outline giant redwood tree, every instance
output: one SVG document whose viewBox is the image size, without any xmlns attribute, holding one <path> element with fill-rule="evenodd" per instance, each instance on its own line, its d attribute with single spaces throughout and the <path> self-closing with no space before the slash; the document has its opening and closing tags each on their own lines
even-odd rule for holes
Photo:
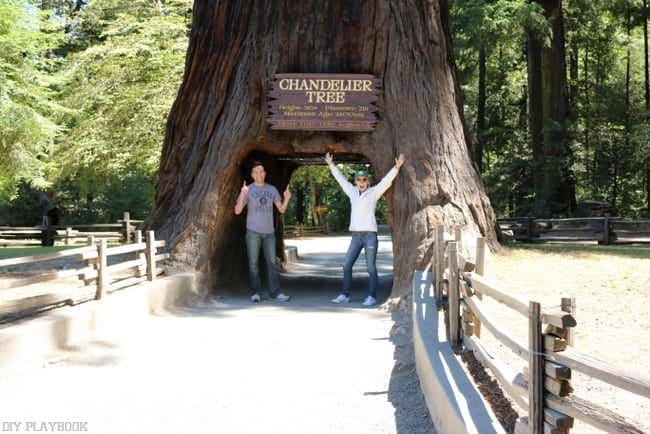
<svg viewBox="0 0 650 434">
<path fill-rule="evenodd" d="M 467 150 L 449 38 L 446 0 L 303 0 L 299 2 L 274 0 L 195 0 L 185 73 L 178 97 L 169 115 L 154 208 L 147 223 L 169 242 L 175 266 L 196 271 L 201 293 L 218 292 L 221 283 L 245 279 L 244 218 L 233 214 L 233 205 L 253 158 L 264 161 L 267 171 L 267 181 L 282 189 L 286 186 L 294 169 L 307 159 L 321 158 L 328 151 L 335 154 L 335 161 L 368 161 L 381 176 L 393 165 L 396 154 L 404 153 L 407 161 L 386 197 L 394 246 L 394 280 L 392 296 L 398 298 L 409 293 L 413 269 L 426 266 L 430 256 L 435 224 L 464 225 L 473 235 L 484 235 L 495 246 L 493 211 Z M 376 128 L 367 132 L 270 129 L 268 121 L 269 87 L 276 73 L 325 73 L 370 74 L 381 81 Z M 282 227 L 277 234 L 282 247 Z"/>
</svg>

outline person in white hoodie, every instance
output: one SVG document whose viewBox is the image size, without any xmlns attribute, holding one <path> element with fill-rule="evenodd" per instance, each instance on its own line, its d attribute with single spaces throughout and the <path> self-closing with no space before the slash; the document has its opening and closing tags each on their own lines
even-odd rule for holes
<svg viewBox="0 0 650 434">
<path fill-rule="evenodd" d="M 405 160 L 402 153 L 395 160 L 395 165 L 377 185 L 370 186 L 369 176 L 366 171 L 360 170 L 355 173 L 355 184 L 350 183 L 333 162 L 333 156 L 328 151 L 325 155 L 325 161 L 329 167 L 332 174 L 350 200 L 351 210 L 349 230 L 352 234 L 351 241 L 344 260 L 343 269 L 344 275 L 342 293 L 332 300 L 333 303 L 349 303 L 352 280 L 352 268 L 362 250 L 365 250 L 366 265 L 369 276 L 369 286 L 368 295 L 362 304 L 367 307 L 376 304 L 376 295 L 378 283 L 378 276 L 376 266 L 376 260 L 378 244 L 377 235 L 377 225 L 375 213 L 377 202 L 390 186 L 397 175 Z"/>
</svg>

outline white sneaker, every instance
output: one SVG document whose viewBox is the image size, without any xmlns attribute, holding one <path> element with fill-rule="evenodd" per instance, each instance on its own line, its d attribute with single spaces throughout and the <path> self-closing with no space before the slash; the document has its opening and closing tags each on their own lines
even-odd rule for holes
<svg viewBox="0 0 650 434">
<path fill-rule="evenodd" d="M 261 301 L 261 297 L 260 294 L 253 294 L 251 297 L 251 302 L 259 302 Z"/>
<path fill-rule="evenodd" d="M 276 295 L 268 298 L 272 301 L 275 301 L 286 302 L 290 300 L 290 296 L 288 296 L 282 293 L 279 293 Z"/>
<path fill-rule="evenodd" d="M 343 294 L 341 294 L 336 297 L 336 298 L 331 300 L 332 303 L 337 303 L 335 304 L 344 303 L 348 303 L 350 299 L 349 298 L 349 297 Z"/>
<path fill-rule="evenodd" d="M 376 300 L 374 297 L 370 296 L 368 296 L 364 301 L 362 304 L 364 306 L 371 306 L 375 304 L 376 304 Z"/>
</svg>

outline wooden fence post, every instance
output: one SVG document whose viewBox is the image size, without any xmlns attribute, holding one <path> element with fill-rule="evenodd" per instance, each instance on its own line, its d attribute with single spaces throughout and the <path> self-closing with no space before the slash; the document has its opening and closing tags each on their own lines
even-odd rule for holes
<svg viewBox="0 0 650 434">
<path fill-rule="evenodd" d="M 449 261 L 449 278 L 450 280 L 448 290 L 449 312 L 449 328 L 450 338 L 452 345 L 458 345 L 460 341 L 460 305 L 459 280 L 458 259 L 457 242 L 450 242 Z"/>
<path fill-rule="evenodd" d="M 433 235 L 432 248 L 432 252 L 430 260 L 429 268 L 431 273 L 431 281 L 434 288 L 434 294 L 435 292 L 435 284 L 436 272 L 437 250 L 437 239 L 436 230 L 434 227 Z"/>
<path fill-rule="evenodd" d="M 532 242 L 533 234 L 533 217 L 529 215 L 526 220 L 526 243 L 530 243 Z"/>
<path fill-rule="evenodd" d="M 475 266 L 475 273 L 482 276 L 484 275 L 485 267 L 485 249 L 486 243 L 484 237 L 479 237 L 476 239 Z M 474 329 L 473 334 L 479 338 L 480 338 L 481 334 L 481 322 L 477 315 L 475 316 L 474 325 Z M 478 291 L 475 291 L 475 296 L 480 300 L 484 299 L 483 298 L 482 292 Z"/>
<path fill-rule="evenodd" d="M 98 273 L 97 282 L 96 299 L 98 300 L 102 298 L 105 290 L 106 290 L 108 281 L 107 270 L 107 256 L 106 252 L 107 248 L 107 242 L 105 238 L 101 238 L 98 247 L 98 260 L 97 269 Z"/>
<path fill-rule="evenodd" d="M 123 215 L 123 222 L 122 220 L 123 227 L 122 231 L 123 235 L 123 241 L 128 244 L 131 243 L 131 236 L 130 238 L 131 228 L 130 213 L 128 212 L 124 212 Z"/>
<path fill-rule="evenodd" d="M 67 245 L 73 244 L 74 242 L 72 236 L 73 238 L 73 229 L 70 227 L 66 227 L 65 234 L 65 240 L 64 244 Z"/>
<path fill-rule="evenodd" d="M 41 246 L 54 246 L 54 235 L 56 234 L 56 230 L 51 227 L 51 218 L 48 216 L 43 216 L 42 226 L 41 239 Z"/>
<path fill-rule="evenodd" d="M 454 237 L 455 241 L 457 244 L 456 249 L 457 247 L 457 252 L 461 253 L 462 251 L 462 226 L 456 226 L 454 229 Z"/>
<path fill-rule="evenodd" d="M 605 215 L 603 219 L 603 230 L 604 236 L 603 240 L 605 245 L 609 245 L 611 243 L 609 215 Z"/>
<path fill-rule="evenodd" d="M 443 273 L 444 269 L 444 225 L 437 225 L 436 230 L 436 242 L 435 246 L 436 250 L 435 254 L 436 254 L 435 282 L 435 293 L 436 301 L 439 302 L 442 300 L 443 291 L 442 290 Z"/>
<path fill-rule="evenodd" d="M 483 277 L 485 270 L 485 250 L 486 244 L 485 237 L 477 237 L 476 241 L 475 264 L 475 272 Z"/>
<path fill-rule="evenodd" d="M 576 296 L 570 297 L 561 297 L 561 311 L 567 312 L 571 314 L 571 316 L 575 318 L 576 310 Z M 574 346 L 574 327 L 569 327 L 564 330 L 566 330 L 566 337 L 565 337 L 567 345 Z"/>
<path fill-rule="evenodd" d="M 544 353 L 541 316 L 541 306 L 539 302 L 529 301 L 529 368 L 528 391 L 528 400 L 529 404 L 528 413 L 528 419 L 529 433 L 544 433 Z"/>
<path fill-rule="evenodd" d="M 141 277 L 147 275 L 146 266 L 146 256 L 145 252 L 139 250 L 139 251 L 135 252 L 135 257 L 140 260 L 142 265 L 139 265 L 137 271 L 137 277 Z M 142 230 L 136 230 L 134 240 L 137 245 L 143 242 L 142 235 Z"/>
<path fill-rule="evenodd" d="M 156 255 L 155 238 L 154 231 L 147 231 L 146 243 L 147 247 L 145 252 L 147 265 L 147 279 L 150 281 L 154 281 L 156 277 L 156 263 L 155 259 Z"/>
</svg>

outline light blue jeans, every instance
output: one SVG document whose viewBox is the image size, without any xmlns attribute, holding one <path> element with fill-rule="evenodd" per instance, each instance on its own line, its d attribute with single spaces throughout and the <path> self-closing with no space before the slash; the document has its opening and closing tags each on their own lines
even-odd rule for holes
<svg viewBox="0 0 650 434">
<path fill-rule="evenodd" d="M 344 260 L 343 271 L 344 275 L 343 280 L 343 294 L 349 297 L 352 283 L 352 269 L 362 249 L 365 250 L 366 265 L 369 276 L 369 295 L 376 298 L 378 282 L 378 275 L 376 267 L 376 259 L 378 247 L 378 241 L 376 232 L 353 232 L 350 244 Z"/>
<path fill-rule="evenodd" d="M 275 297 L 280 291 L 279 278 L 275 263 L 276 240 L 274 233 L 267 234 L 263 233 L 259 233 L 251 230 L 246 230 L 246 235 L 245 240 L 247 251 L 249 270 L 249 278 L 251 286 L 251 294 L 261 294 L 261 284 L 259 268 L 259 257 L 260 249 L 263 250 L 268 277 L 269 289 L 269 297 Z"/>
</svg>

